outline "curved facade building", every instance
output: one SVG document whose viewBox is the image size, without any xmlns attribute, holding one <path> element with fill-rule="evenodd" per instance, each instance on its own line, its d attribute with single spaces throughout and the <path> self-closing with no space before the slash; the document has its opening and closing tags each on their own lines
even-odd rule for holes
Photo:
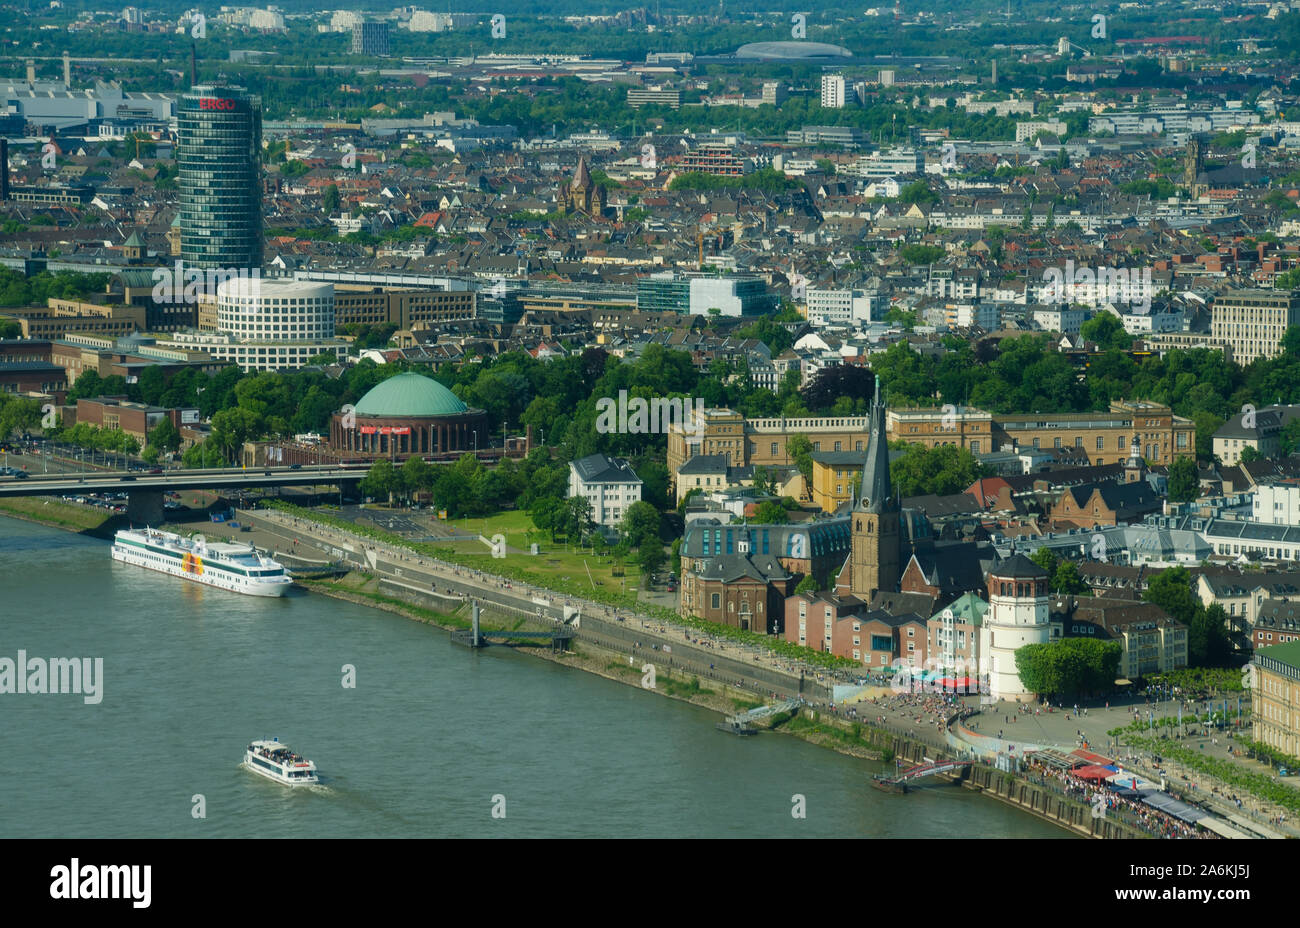
<svg viewBox="0 0 1300 928">
<path fill-rule="evenodd" d="M 335 333 L 334 290 L 332 283 L 256 278 L 235 278 L 222 282 L 217 289 L 217 331 L 251 341 L 303 341 L 333 338 Z"/>
<path fill-rule="evenodd" d="M 359 455 L 400 457 L 472 451 L 489 448 L 488 418 L 483 410 L 470 408 L 442 384 L 419 374 L 408 372 L 393 376 L 368 391 L 352 410 L 340 410 L 331 419 L 329 446 L 334 450 Z"/>
<path fill-rule="evenodd" d="M 256 277 L 238 277 L 225 280 L 216 285 L 217 332 L 213 334 L 178 334 L 175 343 L 199 346 L 214 357 L 234 362 L 246 370 L 274 371 L 299 369 L 319 354 L 330 354 L 340 358 L 346 357 L 349 345 L 348 340 L 334 338 L 334 296 L 332 284 Z"/>
<path fill-rule="evenodd" d="M 261 98 L 242 89 L 201 85 L 182 95 L 178 104 L 176 159 L 179 171 L 181 259 L 186 266 L 235 269 L 260 268 L 263 256 L 261 153 Z"/>
</svg>

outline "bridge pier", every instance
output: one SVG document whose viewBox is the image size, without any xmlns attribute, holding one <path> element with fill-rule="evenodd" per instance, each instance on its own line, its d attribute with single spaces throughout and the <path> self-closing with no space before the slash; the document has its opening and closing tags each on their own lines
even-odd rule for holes
<svg viewBox="0 0 1300 928">
<path fill-rule="evenodd" d="M 164 495 L 162 490 L 133 490 L 128 492 L 127 509 L 127 516 L 132 524 L 156 526 L 162 524 L 164 520 Z"/>
</svg>

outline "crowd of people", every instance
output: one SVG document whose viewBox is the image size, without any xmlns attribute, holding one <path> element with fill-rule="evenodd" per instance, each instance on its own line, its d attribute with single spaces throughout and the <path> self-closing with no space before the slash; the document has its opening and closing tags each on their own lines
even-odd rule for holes
<svg viewBox="0 0 1300 928">
<path fill-rule="evenodd" d="M 1219 836 L 1177 819 L 1138 800 L 1123 796 L 1103 785 L 1074 776 L 1068 771 L 1031 761 L 1029 768 L 1041 785 L 1053 785 L 1067 796 L 1085 803 L 1094 808 L 1104 808 L 1107 814 L 1113 814 L 1159 837 L 1168 838 L 1213 838 Z"/>
</svg>

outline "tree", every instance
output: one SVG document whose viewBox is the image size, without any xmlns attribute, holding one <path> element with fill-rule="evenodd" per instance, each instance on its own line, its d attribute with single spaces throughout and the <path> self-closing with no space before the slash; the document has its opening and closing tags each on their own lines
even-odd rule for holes
<svg viewBox="0 0 1300 928">
<path fill-rule="evenodd" d="M 795 595 L 810 595 L 818 591 L 819 586 L 815 578 L 810 574 L 803 578 L 795 588 Z"/>
<path fill-rule="evenodd" d="M 147 437 L 149 445 L 163 451 L 174 452 L 179 449 L 181 442 L 181 436 L 179 431 L 170 420 L 164 417 L 155 428 L 149 431 Z"/>
<path fill-rule="evenodd" d="M 591 517 L 591 505 L 589 500 L 584 496 L 579 495 L 571 497 L 564 501 L 564 513 L 562 523 L 563 530 L 570 541 L 580 541 L 593 525 Z"/>
<path fill-rule="evenodd" d="M 781 524 L 788 521 L 787 509 L 776 501 L 768 500 L 760 505 L 751 521 L 756 524 Z"/>
<path fill-rule="evenodd" d="M 1300 418 L 1295 418 L 1286 424 L 1279 435 L 1279 456 L 1286 457 L 1300 449 Z"/>
<path fill-rule="evenodd" d="M 631 546 L 639 549 L 649 545 L 660 546 L 659 536 L 661 523 L 661 515 L 655 507 L 644 501 L 638 501 L 630 506 L 624 516 L 622 527 L 622 533 Z"/>
<path fill-rule="evenodd" d="M 1041 695 L 1069 695 L 1105 692 L 1111 688 L 1118 675 L 1122 647 L 1118 642 L 1087 638 L 1065 638 L 1054 642 L 1027 645 L 1015 650 L 1015 660 L 1021 683 L 1031 692 Z"/>
<path fill-rule="evenodd" d="M 1077 566 L 1072 560 L 1063 560 L 1057 567 L 1052 579 L 1052 587 L 1055 592 L 1071 595 L 1084 593 L 1089 587 L 1079 574 Z"/>
<path fill-rule="evenodd" d="M 1256 448 L 1252 446 L 1248 446 L 1243 448 L 1240 454 L 1239 459 L 1242 464 L 1259 460 L 1264 457 L 1261 452 Z"/>
<path fill-rule="evenodd" d="M 540 530 L 548 533 L 554 543 L 557 531 L 562 530 L 564 500 L 556 496 L 540 496 L 534 499 L 529 509 L 529 514 L 535 526 Z"/>
<path fill-rule="evenodd" d="M 398 491 L 401 485 L 400 477 L 391 462 L 385 459 L 381 459 L 372 464 L 366 475 L 359 483 L 359 491 L 364 497 L 379 498 L 386 498 L 391 504 L 394 493 Z"/>
<path fill-rule="evenodd" d="M 1190 575 L 1185 567 L 1176 567 L 1161 571 L 1152 578 L 1143 596 L 1144 601 L 1160 606 L 1171 617 L 1189 627 L 1201 603 L 1194 593 Z"/>
<path fill-rule="evenodd" d="M 638 553 L 638 563 L 643 574 L 647 577 L 656 573 L 661 569 L 667 559 L 662 544 L 656 543 L 643 545 Z"/>
<path fill-rule="evenodd" d="M 1215 603 L 1206 608 L 1203 608 L 1190 625 L 1188 635 L 1189 664 L 1204 666 L 1226 666 L 1232 654 L 1232 647 L 1228 635 L 1228 616 L 1222 605 Z M 1196 653 L 1196 661 L 1192 659 Z"/>
<path fill-rule="evenodd" d="M 979 462 L 969 450 L 952 445 L 944 445 L 930 448 L 917 444 L 908 444 L 903 456 L 890 464 L 890 475 L 895 493 L 901 497 L 932 494 L 947 495 L 962 492 L 980 477 L 989 475 L 988 468 Z"/>
<path fill-rule="evenodd" d="M 1171 502 L 1181 503 L 1195 501 L 1199 495 L 1199 477 L 1197 465 L 1193 459 L 1184 457 L 1175 460 L 1169 467 L 1167 496 Z"/>
<path fill-rule="evenodd" d="M 415 494 L 428 491 L 432 484 L 433 470 L 427 462 L 417 455 L 413 455 L 401 467 L 401 483 L 408 501 L 412 499 Z"/>
<path fill-rule="evenodd" d="M 1060 559 L 1054 551 L 1046 547 L 1042 547 L 1033 553 L 1029 559 L 1048 573 L 1049 577 L 1054 576 Z"/>
<path fill-rule="evenodd" d="M 812 485 L 812 443 L 804 434 L 794 434 L 787 440 L 786 451 L 804 478 L 806 485 L 810 493 Z"/>
<path fill-rule="evenodd" d="M 841 364 L 823 368 L 814 376 L 800 393 L 808 408 L 814 412 L 828 411 L 840 398 L 847 398 L 853 403 L 854 411 L 865 410 L 866 402 L 871 399 L 877 379 L 871 370 L 861 366 Z"/>
<path fill-rule="evenodd" d="M 1094 342 L 1104 349 L 1114 349 L 1125 350 L 1132 346 L 1133 337 L 1125 331 L 1122 321 L 1111 312 L 1101 311 L 1081 325 L 1080 334 L 1084 339 Z"/>
<path fill-rule="evenodd" d="M 324 188 L 322 196 L 322 208 L 325 215 L 330 216 L 339 211 L 341 203 L 340 192 L 336 184 L 330 184 Z"/>
</svg>

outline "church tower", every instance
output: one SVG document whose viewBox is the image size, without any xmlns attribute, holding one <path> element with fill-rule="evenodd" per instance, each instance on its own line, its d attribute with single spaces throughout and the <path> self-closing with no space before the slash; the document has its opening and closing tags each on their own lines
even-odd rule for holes
<svg viewBox="0 0 1300 928">
<path fill-rule="evenodd" d="M 1139 438 L 1135 433 L 1131 446 L 1130 455 L 1125 465 L 1124 474 L 1124 483 L 1131 483 L 1138 482 L 1146 478 L 1146 465 L 1141 453 L 1141 447 Z"/>
<path fill-rule="evenodd" d="M 893 592 L 897 590 L 901 574 L 901 516 L 899 502 L 892 490 L 890 479 L 885 407 L 880 395 L 880 384 L 877 378 L 869 422 L 870 431 L 866 461 L 861 481 L 860 498 L 852 513 L 852 546 L 850 558 L 851 593 L 868 603 L 877 591 Z"/>
</svg>

